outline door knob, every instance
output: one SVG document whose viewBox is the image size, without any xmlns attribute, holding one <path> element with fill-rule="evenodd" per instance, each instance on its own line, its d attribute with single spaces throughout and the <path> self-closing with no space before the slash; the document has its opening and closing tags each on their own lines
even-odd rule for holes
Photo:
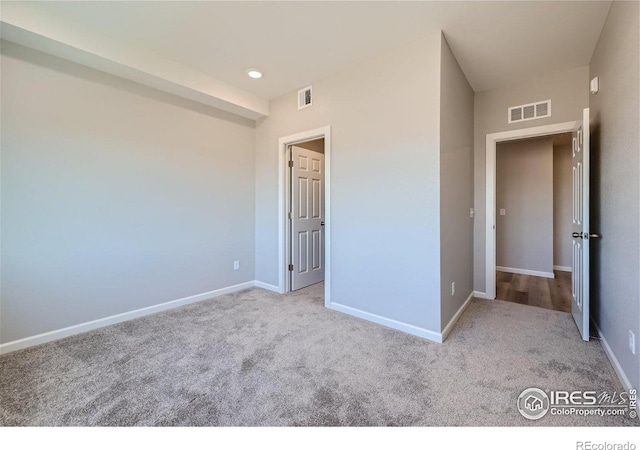
<svg viewBox="0 0 640 450">
<path fill-rule="evenodd" d="M 582 233 L 578 232 L 573 232 L 572 235 L 573 238 L 582 238 Z"/>
<path fill-rule="evenodd" d="M 590 239 L 599 239 L 602 237 L 599 234 L 595 233 L 590 233 L 589 236 Z"/>
</svg>

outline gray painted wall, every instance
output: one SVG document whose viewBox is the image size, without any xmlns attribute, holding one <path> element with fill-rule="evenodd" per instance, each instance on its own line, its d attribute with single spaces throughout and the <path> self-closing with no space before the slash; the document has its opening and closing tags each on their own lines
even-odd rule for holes
<svg viewBox="0 0 640 450">
<path fill-rule="evenodd" d="M 357 65 L 313 85 L 313 106 L 298 111 L 296 92 L 291 93 L 270 102 L 270 117 L 258 121 L 256 131 L 256 280 L 274 285 L 278 285 L 278 138 L 327 125 L 331 126 L 331 274 L 331 301 L 434 331 L 440 332 L 440 197 L 439 193 L 440 155 L 439 129 L 440 97 L 440 32 Z"/>
<path fill-rule="evenodd" d="M 640 217 L 639 132 L 640 118 L 639 91 L 640 5 L 636 2 L 614 2 L 590 63 L 590 77 L 599 76 L 600 92 L 590 97 L 592 141 L 592 230 L 603 235 L 602 241 L 592 241 L 592 268 L 591 309 L 593 317 L 633 386 L 640 388 L 640 346 L 638 342 L 640 335 Z M 635 357 L 628 348 L 628 330 L 635 330 L 637 351 Z"/>
<path fill-rule="evenodd" d="M 553 210 L 554 234 L 553 238 L 554 254 L 554 266 L 558 266 L 571 267 L 572 263 L 572 151 L 572 144 L 553 146 Z"/>
<path fill-rule="evenodd" d="M 508 87 L 476 93 L 474 105 L 474 203 L 476 213 L 474 223 L 474 290 L 485 293 L 485 276 L 486 264 L 485 244 L 486 172 L 485 162 L 486 154 L 486 134 L 531 127 L 578 120 L 582 117 L 582 110 L 589 106 L 589 69 L 587 66 L 560 72 Z M 507 123 L 507 107 L 548 99 L 552 101 L 552 117 L 511 124 Z"/>
<path fill-rule="evenodd" d="M 255 134 L 253 122 L 224 113 L 10 43 L 2 42 L 1 159 L 2 244 L 1 291 L 2 311 L 0 337 L 2 343 L 104 317 L 241 283 L 254 279 L 254 156 Z M 240 260 L 242 269 L 233 272 L 233 260 Z"/>
<path fill-rule="evenodd" d="M 553 273 L 553 138 L 539 138 L 498 144 L 496 148 L 496 206 L 498 210 L 496 225 L 496 266 L 549 273 Z M 499 209 L 505 209 L 506 215 L 499 215 Z"/>
<path fill-rule="evenodd" d="M 473 290 L 473 221 L 470 217 L 470 209 L 473 205 L 473 113 L 474 93 L 444 37 L 442 41 L 441 78 L 440 141 L 440 217 L 441 243 L 441 277 L 442 327 L 445 327 Z M 455 295 L 451 294 L 451 283 L 456 282 Z"/>
</svg>

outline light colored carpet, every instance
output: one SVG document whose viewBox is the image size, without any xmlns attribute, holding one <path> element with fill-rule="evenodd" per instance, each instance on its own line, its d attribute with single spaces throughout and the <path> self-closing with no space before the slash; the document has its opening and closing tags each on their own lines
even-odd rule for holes
<svg viewBox="0 0 640 450">
<path fill-rule="evenodd" d="M 438 344 L 323 308 L 321 284 L 284 296 L 256 288 L 232 294 L 5 355 L 0 358 L 0 425 L 158 425 L 207 426 L 254 425 L 351 425 L 577 425 L 637 425 L 636 421 L 615 417 L 547 417 L 535 422 L 523 418 L 516 410 L 516 400 L 523 388 L 623 390 L 598 341 L 582 343 L 569 314 L 500 301 L 473 300 L 445 343 Z"/>
</svg>

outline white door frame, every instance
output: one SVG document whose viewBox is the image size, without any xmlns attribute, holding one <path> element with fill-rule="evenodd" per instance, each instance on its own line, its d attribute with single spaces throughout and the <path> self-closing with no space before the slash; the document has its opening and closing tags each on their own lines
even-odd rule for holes
<svg viewBox="0 0 640 450">
<path fill-rule="evenodd" d="M 279 271 L 279 293 L 286 293 L 291 291 L 290 279 L 287 275 L 288 271 L 287 255 L 289 255 L 290 243 L 288 238 L 290 231 L 290 225 L 287 215 L 290 200 L 288 194 L 290 181 L 288 176 L 288 163 L 287 154 L 289 146 L 307 141 L 324 138 L 325 174 L 325 185 L 324 189 L 325 199 L 325 260 L 324 303 L 327 308 L 330 304 L 330 297 L 331 227 L 330 186 L 330 162 L 331 144 L 330 125 L 279 138 L 278 155 L 279 179 L 278 188 L 279 192 L 278 211 L 278 225 L 279 257 L 278 261 Z"/>
<path fill-rule="evenodd" d="M 519 129 L 489 134 L 486 135 L 486 223 L 485 238 L 486 274 L 485 297 L 489 299 L 496 299 L 496 232 L 495 228 L 496 220 L 496 149 L 497 143 L 528 138 L 531 138 L 574 131 L 578 125 L 578 121 L 572 121 L 542 126 Z"/>
</svg>

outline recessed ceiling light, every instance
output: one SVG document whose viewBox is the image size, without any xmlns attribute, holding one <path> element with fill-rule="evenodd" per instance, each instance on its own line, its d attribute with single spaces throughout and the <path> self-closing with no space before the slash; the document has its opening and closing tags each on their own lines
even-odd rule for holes
<svg viewBox="0 0 640 450">
<path fill-rule="evenodd" d="M 249 69 L 247 72 L 248 76 L 252 78 L 257 79 L 261 78 L 263 75 L 261 72 L 255 69 Z"/>
</svg>

